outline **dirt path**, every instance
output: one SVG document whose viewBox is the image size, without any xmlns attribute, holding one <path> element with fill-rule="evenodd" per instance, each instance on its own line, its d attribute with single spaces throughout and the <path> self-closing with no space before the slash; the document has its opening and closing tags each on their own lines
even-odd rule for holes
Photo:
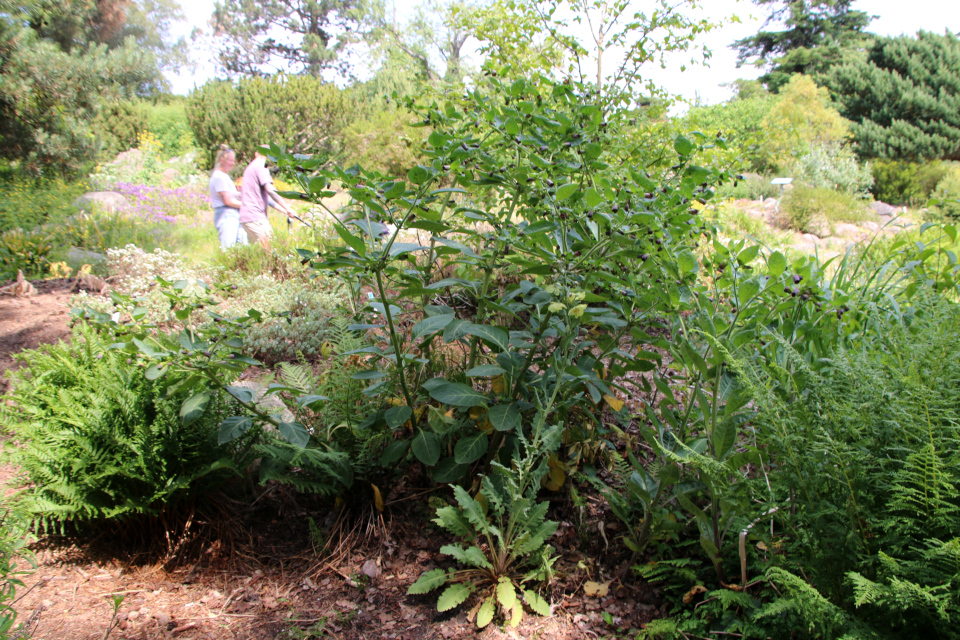
<svg viewBox="0 0 960 640">
<path fill-rule="evenodd" d="M 6 295 L 0 295 L 0 394 L 7 390 L 5 371 L 19 367 L 12 355 L 22 350 L 35 348 L 40 344 L 55 342 L 68 336 L 70 332 L 68 327 L 70 288 L 71 280 L 49 280 L 33 282 L 39 294 L 28 298 L 22 298 Z"/>
</svg>

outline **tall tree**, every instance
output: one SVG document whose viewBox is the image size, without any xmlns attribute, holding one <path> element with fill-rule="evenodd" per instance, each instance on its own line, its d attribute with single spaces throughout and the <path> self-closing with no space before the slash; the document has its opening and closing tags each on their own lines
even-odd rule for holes
<svg viewBox="0 0 960 640">
<path fill-rule="evenodd" d="M 916 37 L 905 36 L 878 38 L 869 50 L 865 60 L 856 60 L 834 69 L 826 81 L 840 107 L 840 112 L 854 123 L 852 132 L 860 153 L 864 157 L 899 159 L 939 159 L 960 160 L 960 39 L 948 32 L 941 35 L 920 31 Z"/>
<path fill-rule="evenodd" d="M 15 0 L 0 0 L 0 152 L 4 157 L 22 160 L 28 168 L 40 173 L 52 169 L 63 171 L 77 168 L 96 155 L 100 144 L 90 127 L 102 105 L 112 101 L 158 91 L 163 84 L 153 50 L 139 46 L 134 37 L 128 37 L 112 47 L 97 40 L 97 31 L 109 21 L 93 25 L 82 16 L 92 16 L 91 6 L 78 2 L 19 2 Z M 55 25 L 64 26 L 61 32 Z"/>
<path fill-rule="evenodd" d="M 752 0 L 755 4 L 769 8 L 770 12 L 759 33 L 736 42 L 730 46 L 738 51 L 738 64 L 751 63 L 769 69 L 760 80 L 773 91 L 777 91 L 788 82 L 791 75 L 798 73 L 821 75 L 840 62 L 848 50 L 864 45 L 868 38 L 864 31 L 874 17 L 862 11 L 851 9 L 854 0 Z M 767 29 L 773 25 L 783 25 L 783 29 Z"/>
<path fill-rule="evenodd" d="M 317 76 L 329 68 L 344 73 L 348 65 L 342 55 L 348 45 L 358 40 L 365 17 L 370 9 L 370 0 L 217 0 L 212 19 L 219 62 L 225 71 L 231 76 L 256 76 L 269 75 L 280 71 Z"/>
</svg>

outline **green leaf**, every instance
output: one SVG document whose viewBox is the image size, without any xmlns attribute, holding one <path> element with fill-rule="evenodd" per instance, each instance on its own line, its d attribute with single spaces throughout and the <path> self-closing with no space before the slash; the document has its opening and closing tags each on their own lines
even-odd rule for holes
<svg viewBox="0 0 960 640">
<path fill-rule="evenodd" d="M 412 417 L 413 413 L 409 406 L 403 405 L 405 406 L 393 407 L 387 410 L 384 417 L 388 427 L 391 429 L 396 429 L 400 427 Z"/>
<path fill-rule="evenodd" d="M 486 454 L 489 444 L 488 438 L 486 433 L 479 433 L 477 435 L 460 439 L 457 443 L 454 451 L 455 459 L 458 464 L 462 464 L 469 465 L 483 457 Z"/>
<path fill-rule="evenodd" d="M 729 417 L 720 421 L 712 435 L 712 439 L 714 446 L 716 460 L 722 460 L 733 447 L 736 441 L 737 433 L 737 422 Z"/>
<path fill-rule="evenodd" d="M 444 314 L 426 318 L 415 324 L 411 331 L 411 338 L 414 342 L 423 336 L 431 335 L 440 331 L 448 325 L 456 317 L 452 314 Z"/>
<path fill-rule="evenodd" d="M 448 139 L 448 137 L 437 131 L 433 131 L 430 135 L 428 139 L 428 143 L 435 148 L 440 148 L 444 146 Z"/>
<path fill-rule="evenodd" d="M 468 465 L 457 463 L 453 456 L 446 458 L 438 463 L 434 468 L 432 476 L 435 482 L 443 484 L 449 484 L 461 480 L 469 468 Z"/>
<path fill-rule="evenodd" d="M 777 277 L 783 273 L 786 269 L 787 265 L 786 259 L 782 253 L 778 251 L 771 253 L 767 260 L 768 268 L 768 274 L 773 278 Z"/>
<path fill-rule="evenodd" d="M 340 237 L 351 248 L 360 255 L 364 256 L 366 252 L 366 246 L 362 239 L 351 233 L 341 224 L 335 224 L 334 229 Z"/>
<path fill-rule="evenodd" d="M 585 191 L 585 195 L 584 196 L 587 206 L 593 208 L 597 206 L 602 203 L 603 199 L 599 192 L 598 192 L 596 188 L 591 187 Z"/>
<path fill-rule="evenodd" d="M 423 246 L 416 243 L 395 242 L 390 246 L 389 255 L 392 257 L 397 257 L 404 254 L 428 249 L 430 247 Z"/>
<path fill-rule="evenodd" d="M 456 583 L 448 587 L 441 595 L 438 600 L 437 607 L 437 611 L 442 612 L 447 611 L 456 607 L 463 603 L 469 596 L 473 590 L 472 586 L 464 583 Z"/>
<path fill-rule="evenodd" d="M 506 331 L 492 326 L 472 323 L 464 328 L 465 333 L 479 338 L 491 344 L 499 349 L 499 351 L 508 351 L 508 347 L 509 337 Z"/>
<path fill-rule="evenodd" d="M 497 365 L 489 364 L 487 365 L 480 365 L 469 370 L 464 374 L 468 377 L 490 377 L 505 373 L 505 370 Z"/>
<path fill-rule="evenodd" d="M 189 426 L 198 420 L 204 413 L 211 399 L 211 394 L 204 392 L 189 397 L 181 406 L 180 415 L 184 426 Z"/>
<path fill-rule="evenodd" d="M 457 545 L 445 545 L 440 549 L 440 553 L 451 556 L 461 563 L 480 568 L 485 568 L 492 569 L 493 567 L 482 551 L 477 546 L 470 546 L 465 549 Z M 465 537 L 473 537 L 472 531 Z"/>
<path fill-rule="evenodd" d="M 249 429 L 253 424 L 252 418 L 240 416 L 234 416 L 224 419 L 220 426 L 218 434 L 218 444 L 225 444 L 239 437 Z"/>
<path fill-rule="evenodd" d="M 390 189 L 385 192 L 384 198 L 388 199 L 394 199 L 402 196 L 406 191 L 406 186 L 405 182 L 401 181 L 396 181 Z"/>
<path fill-rule="evenodd" d="M 410 443 L 408 440 L 398 440 L 393 442 L 385 448 L 381 456 L 381 465 L 385 467 L 391 466 L 400 460 L 405 455 Z"/>
<path fill-rule="evenodd" d="M 679 155 L 684 156 L 688 156 L 694 151 L 694 145 L 689 139 L 679 134 L 674 141 L 674 148 Z"/>
<path fill-rule="evenodd" d="M 529 607 L 537 614 L 543 616 L 549 616 L 551 612 L 550 605 L 538 594 L 531 590 L 523 590 L 523 595 L 524 599 Z"/>
<path fill-rule="evenodd" d="M 693 272 L 697 269 L 698 265 L 696 257 L 688 249 L 680 253 L 677 257 L 679 270 L 683 274 L 688 274 Z"/>
<path fill-rule="evenodd" d="M 155 380 L 165 375 L 168 369 L 169 368 L 161 364 L 153 363 L 146 369 L 145 376 L 147 380 Z"/>
<path fill-rule="evenodd" d="M 420 429 L 410 445 L 415 456 L 424 464 L 428 466 L 432 466 L 436 464 L 439 459 L 441 452 L 440 442 L 438 436 L 434 433 Z"/>
<path fill-rule="evenodd" d="M 511 579 L 507 577 L 501 577 L 496 589 L 497 599 L 504 608 L 511 611 L 517 604 L 516 591 Z"/>
<path fill-rule="evenodd" d="M 578 189 L 579 185 L 575 183 L 569 183 L 561 186 L 557 188 L 556 194 L 556 198 L 559 202 L 567 199 L 573 195 Z"/>
<path fill-rule="evenodd" d="M 278 426 L 278 430 L 281 436 L 290 443 L 299 447 L 305 447 L 309 441 L 310 434 L 302 424 L 295 422 L 281 422 Z"/>
<path fill-rule="evenodd" d="M 313 394 L 309 394 L 298 399 L 299 406 L 313 409 L 320 403 L 329 401 L 329 397 Z"/>
<path fill-rule="evenodd" d="M 255 399 L 253 390 L 245 387 L 227 386 L 226 389 L 228 393 L 239 401 L 248 404 L 253 403 Z"/>
<path fill-rule="evenodd" d="M 425 183 L 430 178 L 430 170 L 421 165 L 417 165 L 408 171 L 408 180 L 412 183 L 418 185 Z"/>
<path fill-rule="evenodd" d="M 407 595 L 425 594 L 441 586 L 447 582 L 448 575 L 445 569 L 435 569 L 425 573 L 415 582 L 408 588 Z"/>
<path fill-rule="evenodd" d="M 744 265 L 748 264 L 754 260 L 760 252 L 760 245 L 751 245 L 745 249 L 737 256 L 737 260 Z"/>
<path fill-rule="evenodd" d="M 442 403 L 458 407 L 469 408 L 487 403 L 488 397 L 465 384 L 461 383 L 448 383 L 429 390 L 430 396 L 434 399 Z"/>
<path fill-rule="evenodd" d="M 493 618 L 495 610 L 495 602 L 493 596 L 486 599 L 481 606 L 478 611 L 476 619 L 477 628 L 483 628 L 491 622 Z"/>
<path fill-rule="evenodd" d="M 488 412 L 488 418 L 495 429 L 502 432 L 513 431 L 520 425 L 521 419 L 521 414 L 516 404 L 499 404 L 490 408 Z"/>
<path fill-rule="evenodd" d="M 442 527 L 456 536 L 464 538 L 472 538 L 474 534 L 473 528 L 467 519 L 465 518 L 460 510 L 452 506 L 440 507 L 436 512 L 437 517 L 433 519 L 433 522 Z"/>
</svg>

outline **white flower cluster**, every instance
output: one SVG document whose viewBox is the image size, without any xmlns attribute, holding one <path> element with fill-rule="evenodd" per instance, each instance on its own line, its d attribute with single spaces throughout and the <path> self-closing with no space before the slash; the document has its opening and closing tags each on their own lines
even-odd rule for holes
<svg viewBox="0 0 960 640">
<path fill-rule="evenodd" d="M 182 280 L 196 281 L 212 274 L 186 267 L 179 256 L 159 248 L 149 253 L 131 243 L 121 248 L 112 248 L 107 250 L 109 272 L 112 277 L 110 283 L 115 290 L 138 297 L 146 295 L 155 285 L 158 276 L 170 281 Z"/>
</svg>

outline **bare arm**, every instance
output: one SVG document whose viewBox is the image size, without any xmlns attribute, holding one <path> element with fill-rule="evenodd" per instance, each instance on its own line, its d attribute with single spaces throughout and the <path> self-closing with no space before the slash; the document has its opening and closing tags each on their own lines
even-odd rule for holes
<svg viewBox="0 0 960 640">
<path fill-rule="evenodd" d="M 266 189 L 270 198 L 275 204 L 276 208 L 283 212 L 289 217 L 294 215 L 293 211 L 285 200 L 279 196 L 271 182 L 266 184 Z"/>
<path fill-rule="evenodd" d="M 239 198 L 237 196 L 236 192 L 226 191 L 220 191 L 219 194 L 222 200 L 225 205 L 232 208 L 239 209 L 241 205 Z"/>
</svg>

